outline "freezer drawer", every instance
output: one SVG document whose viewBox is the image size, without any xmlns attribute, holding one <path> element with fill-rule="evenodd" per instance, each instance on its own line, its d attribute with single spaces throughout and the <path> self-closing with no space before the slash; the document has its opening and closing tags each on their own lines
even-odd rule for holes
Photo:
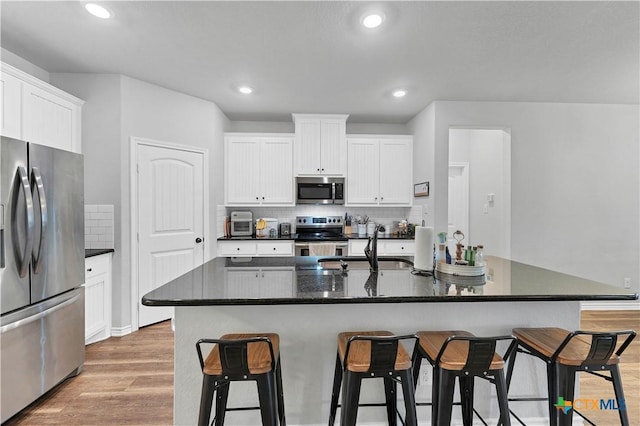
<svg viewBox="0 0 640 426">
<path fill-rule="evenodd" d="M 84 362 L 84 288 L 77 288 L 61 295 L 2 317 L 0 325 L 1 388 L 0 386 L 1 422 L 4 422 L 34 401 L 68 376 L 78 374 Z"/>
</svg>

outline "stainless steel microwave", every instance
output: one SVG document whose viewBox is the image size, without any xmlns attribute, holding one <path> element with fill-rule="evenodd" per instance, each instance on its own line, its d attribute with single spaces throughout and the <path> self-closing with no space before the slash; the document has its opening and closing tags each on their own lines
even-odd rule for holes
<svg viewBox="0 0 640 426">
<path fill-rule="evenodd" d="M 296 204 L 314 204 L 318 205 L 327 204 L 344 204 L 344 178 L 334 177 L 298 177 L 296 180 Z"/>
</svg>

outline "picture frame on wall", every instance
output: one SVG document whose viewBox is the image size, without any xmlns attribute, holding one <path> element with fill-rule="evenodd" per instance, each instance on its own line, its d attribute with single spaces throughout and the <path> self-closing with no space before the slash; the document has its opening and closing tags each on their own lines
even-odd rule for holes
<svg viewBox="0 0 640 426">
<path fill-rule="evenodd" d="M 414 184 L 414 196 L 417 197 L 424 197 L 429 196 L 429 182 L 421 182 L 423 183 L 418 183 Z"/>
</svg>

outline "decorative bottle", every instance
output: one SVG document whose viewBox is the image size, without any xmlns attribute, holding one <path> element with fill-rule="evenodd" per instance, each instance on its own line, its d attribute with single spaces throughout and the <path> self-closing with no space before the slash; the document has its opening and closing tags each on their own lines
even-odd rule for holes
<svg viewBox="0 0 640 426">
<path fill-rule="evenodd" d="M 477 251 L 475 261 L 475 265 L 478 266 L 483 266 L 485 265 L 485 261 L 483 249 L 483 245 L 478 245 L 477 247 Z"/>
</svg>

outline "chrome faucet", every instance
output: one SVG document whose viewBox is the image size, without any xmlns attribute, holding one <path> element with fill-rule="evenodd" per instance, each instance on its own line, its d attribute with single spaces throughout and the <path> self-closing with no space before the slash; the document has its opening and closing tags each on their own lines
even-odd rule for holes
<svg viewBox="0 0 640 426">
<path fill-rule="evenodd" d="M 369 237 L 367 245 L 364 250 L 365 255 L 370 265 L 370 272 L 377 272 L 378 270 L 377 242 L 378 234 L 379 231 L 384 232 L 385 230 L 384 225 L 378 224 L 375 229 L 373 237 Z"/>
</svg>

